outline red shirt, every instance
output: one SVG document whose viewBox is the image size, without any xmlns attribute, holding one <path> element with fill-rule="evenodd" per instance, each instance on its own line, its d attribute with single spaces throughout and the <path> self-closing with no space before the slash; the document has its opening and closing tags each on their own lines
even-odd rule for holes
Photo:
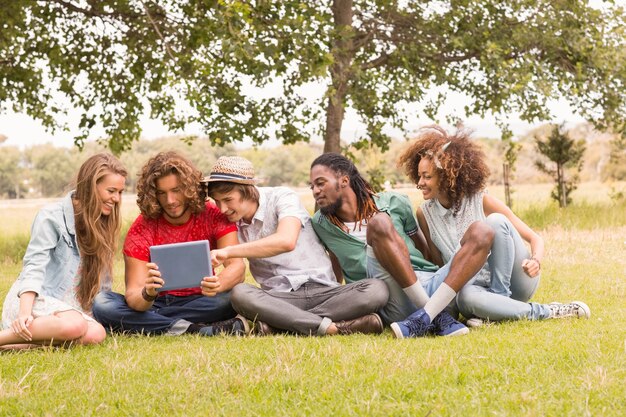
<svg viewBox="0 0 626 417">
<path fill-rule="evenodd" d="M 147 262 L 150 261 L 149 247 L 155 245 L 186 242 L 191 241 L 208 240 L 211 248 L 217 248 L 217 240 L 230 233 L 237 232 L 236 224 L 229 222 L 226 218 L 213 203 L 207 201 L 205 210 L 198 214 L 192 214 L 190 218 L 184 225 L 172 225 L 162 215 L 157 219 L 151 219 L 140 215 L 131 226 L 125 239 L 123 253 L 127 256 Z M 168 294 L 178 296 L 185 296 L 197 294 L 201 294 L 201 288 L 197 287 L 159 292 L 159 295 Z"/>
</svg>

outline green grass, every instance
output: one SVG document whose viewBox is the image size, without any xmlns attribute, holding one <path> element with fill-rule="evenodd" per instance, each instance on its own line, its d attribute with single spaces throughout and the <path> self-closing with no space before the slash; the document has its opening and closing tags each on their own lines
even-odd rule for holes
<svg viewBox="0 0 626 417">
<path fill-rule="evenodd" d="M 232 338 L 111 336 L 99 347 L 52 348 L 0 354 L 0 416 L 90 416 L 200 415 L 251 416 L 390 416 L 621 416 L 626 414 L 626 255 L 626 224 L 623 207 L 599 197 L 564 211 L 553 210 L 545 198 L 532 205 L 523 199 L 519 191 L 521 217 L 539 229 L 547 244 L 542 281 L 535 302 L 584 300 L 592 310 L 591 320 L 562 320 L 504 323 L 472 331 L 468 337 L 395 340 L 388 331 L 381 336 L 353 336 L 313 338 L 291 336 Z M 22 263 L 5 260 L 0 269 L 0 298 L 4 297 L 19 271 Z M 120 259 L 116 265 L 118 291 L 124 286 Z M 14 233 L 29 233 L 27 223 Z M 6 245 L 10 237 L 0 238 L 0 245 Z"/>
</svg>

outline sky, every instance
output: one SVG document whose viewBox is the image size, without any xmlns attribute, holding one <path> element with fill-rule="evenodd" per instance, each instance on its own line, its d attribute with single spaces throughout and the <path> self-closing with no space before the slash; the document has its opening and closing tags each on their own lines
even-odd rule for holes
<svg viewBox="0 0 626 417">
<path fill-rule="evenodd" d="M 41 123 L 25 114 L 15 113 L 0 114 L 0 135 L 7 136 L 4 146 L 16 146 L 22 148 L 38 144 L 51 143 L 56 146 L 64 146 L 69 147 L 73 145 L 73 137 L 77 135 L 78 131 L 52 133 L 45 130 Z M 583 122 L 582 118 L 574 114 L 566 102 L 552 102 L 548 105 L 553 116 L 552 120 L 542 121 L 531 124 L 520 120 L 516 114 L 510 114 L 505 117 L 515 136 L 521 136 L 538 126 L 548 122 L 565 123 L 572 125 Z M 148 140 L 176 134 L 191 134 L 202 135 L 202 129 L 198 126 L 191 126 L 183 132 L 170 131 L 157 120 L 152 120 L 145 114 L 141 119 L 142 139 Z M 475 116 L 465 120 L 465 126 L 473 130 L 476 137 L 500 138 L 501 133 L 494 116 L 490 115 L 484 118 Z M 440 124 L 448 129 L 452 127 L 445 124 L 445 114 L 457 112 L 467 103 L 467 99 L 459 94 L 450 94 L 448 99 L 440 111 Z M 353 114 L 347 112 L 342 131 L 342 138 L 347 141 L 357 136 L 358 132 L 363 132 L 364 128 Z M 409 131 L 434 123 L 434 121 L 425 118 L 416 121 L 407 127 Z M 79 111 L 70 111 L 67 119 L 70 125 L 76 125 L 79 119 Z M 89 140 L 94 140 L 103 136 L 103 130 L 95 128 Z M 404 137 L 400 131 L 389 130 L 385 133 L 397 138 Z M 241 147 L 247 147 L 251 144 L 244 142 L 237 145 Z M 266 144 L 273 147 L 279 143 L 274 141 Z"/>
</svg>

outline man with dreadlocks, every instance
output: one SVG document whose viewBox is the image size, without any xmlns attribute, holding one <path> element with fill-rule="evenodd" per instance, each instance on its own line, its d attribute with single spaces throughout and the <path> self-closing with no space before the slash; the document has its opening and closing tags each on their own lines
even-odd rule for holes
<svg viewBox="0 0 626 417">
<path fill-rule="evenodd" d="M 486 261 L 494 236 L 493 230 L 485 224 L 478 222 L 469 227 L 461 242 L 461 248 L 450 262 L 440 268 L 427 260 L 428 252 L 426 241 L 417 224 L 408 197 L 394 192 L 374 193 L 368 182 L 362 177 L 353 163 L 344 156 L 333 153 L 326 153 L 314 160 L 311 166 L 310 178 L 313 195 L 319 208 L 313 219 L 313 227 L 330 254 L 337 277 L 343 276 L 348 283 L 367 278 L 381 278 L 388 286 L 390 295 L 388 303 L 380 312 L 383 322 L 390 324 L 397 338 L 425 336 L 430 333 L 443 336 L 468 334 L 468 329 L 444 310 L 454 299 L 458 291 L 479 271 Z"/>
</svg>

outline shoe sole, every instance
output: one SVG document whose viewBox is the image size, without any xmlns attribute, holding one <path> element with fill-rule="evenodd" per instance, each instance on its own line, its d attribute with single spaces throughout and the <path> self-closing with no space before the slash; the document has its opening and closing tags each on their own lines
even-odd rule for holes
<svg viewBox="0 0 626 417">
<path fill-rule="evenodd" d="M 588 319 L 591 317 L 591 313 L 590 309 L 587 305 L 586 303 L 579 301 L 573 301 L 572 304 L 575 304 L 579 306 L 579 308 L 583 310 L 585 314 L 581 316 L 582 315 L 577 315 L 577 318 L 583 318 Z"/>
<path fill-rule="evenodd" d="M 377 320 L 379 326 L 377 330 L 376 331 L 371 333 L 372 334 L 382 334 L 384 330 L 384 326 L 381 317 L 376 313 L 371 313 Z"/>
<path fill-rule="evenodd" d="M 235 318 L 240 320 L 242 322 L 244 329 L 244 335 L 249 335 L 251 330 L 247 319 L 241 315 L 238 314 Z"/>
<path fill-rule="evenodd" d="M 398 323 L 392 323 L 390 326 L 394 334 L 395 338 L 402 339 L 404 338 L 404 336 L 401 331 L 401 330 L 397 324 Z"/>
<path fill-rule="evenodd" d="M 486 325 L 484 321 L 482 319 L 474 318 L 470 318 L 472 319 L 468 319 L 465 324 L 468 328 L 478 328 L 483 327 Z"/>
<path fill-rule="evenodd" d="M 446 337 L 457 336 L 465 335 L 469 333 L 470 332 L 469 328 L 465 327 L 462 328 L 457 330 L 453 332 L 446 335 L 442 335 L 442 337 Z"/>
</svg>

